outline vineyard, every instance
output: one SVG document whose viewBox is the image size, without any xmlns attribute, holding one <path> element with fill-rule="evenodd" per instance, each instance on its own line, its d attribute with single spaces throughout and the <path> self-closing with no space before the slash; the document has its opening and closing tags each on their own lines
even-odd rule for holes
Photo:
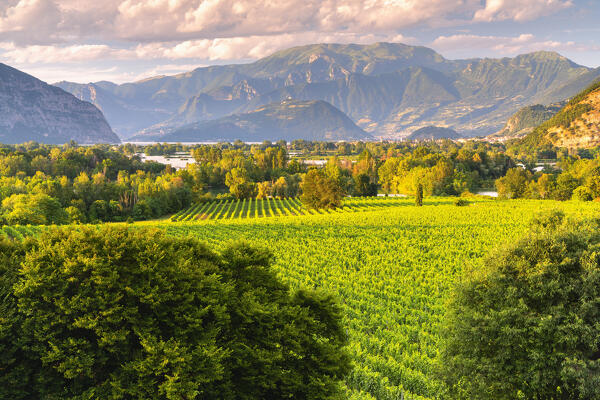
<svg viewBox="0 0 600 400">
<path fill-rule="evenodd" d="M 350 347 L 356 367 L 346 381 L 349 399 L 434 399 L 439 389 L 432 373 L 433 363 L 437 353 L 438 329 L 447 296 L 452 285 L 466 270 L 480 266 L 485 255 L 496 246 L 521 235 L 533 214 L 532 210 L 560 208 L 568 214 L 592 215 L 600 210 L 599 204 L 544 201 L 477 201 L 466 207 L 456 207 L 450 198 L 427 198 L 423 207 L 413 207 L 413 199 L 375 200 L 370 202 L 395 202 L 395 207 L 366 206 L 368 211 L 360 213 L 329 213 L 321 215 L 306 215 L 293 218 L 260 218 L 248 219 L 237 217 L 206 222 L 201 224 L 184 222 L 156 224 L 174 235 L 193 235 L 217 247 L 228 241 L 242 239 L 259 246 L 268 246 L 276 255 L 276 270 L 281 277 L 294 287 L 320 288 L 338 294 L 345 311 L 345 322 L 351 342 Z M 205 207 L 216 208 L 214 203 Z"/>
<path fill-rule="evenodd" d="M 265 199 L 219 200 L 195 204 L 191 207 L 176 214 L 170 220 L 174 222 L 208 220 L 257 218 L 283 216 L 314 215 L 322 214 L 354 212 L 378 209 L 406 204 L 406 200 L 396 197 L 380 197 L 362 198 L 345 198 L 341 208 L 329 210 L 311 210 L 304 207 L 298 198 L 287 198 L 279 199 L 269 198 Z"/>
<path fill-rule="evenodd" d="M 438 349 L 439 326 L 444 313 L 446 300 L 455 281 L 482 265 L 483 259 L 492 249 L 522 235 L 534 214 L 539 211 L 561 209 L 569 216 L 592 217 L 600 211 L 600 203 L 563 202 L 528 200 L 505 201 L 474 200 L 467 206 L 457 208 L 453 198 L 426 198 L 423 207 L 414 207 L 414 199 L 386 198 L 380 199 L 347 199 L 343 209 L 329 212 L 305 212 L 295 199 L 208 203 L 196 206 L 176 222 L 137 222 L 133 227 L 157 227 L 177 236 L 192 235 L 217 248 L 233 240 L 244 240 L 251 244 L 270 248 L 277 258 L 274 267 L 281 278 L 293 287 L 319 288 L 337 295 L 344 310 L 344 321 L 350 340 L 349 348 L 355 363 L 354 371 L 346 379 L 347 398 L 355 400 L 432 400 L 437 398 L 439 387 L 433 372 Z M 4 235 L 15 239 L 39 233 L 42 228 L 31 226 L 6 226 L 1 229 Z M 202 209 L 212 217 L 200 224 L 192 215 L 202 215 Z M 293 218 L 260 218 L 270 216 L 297 215 Z M 284 211 L 284 205 L 290 205 L 288 212 Z"/>
<path fill-rule="evenodd" d="M 14 225 L 12 226 L 6 225 L 0 228 L 0 234 L 11 239 L 21 239 L 25 237 L 34 235 L 41 231 L 44 228 L 40 226 L 35 226 L 29 225 L 25 226 L 23 225 Z"/>
</svg>

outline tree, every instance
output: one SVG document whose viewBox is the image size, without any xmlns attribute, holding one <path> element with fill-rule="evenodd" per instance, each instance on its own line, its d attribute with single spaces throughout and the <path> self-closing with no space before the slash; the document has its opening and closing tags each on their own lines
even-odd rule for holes
<svg viewBox="0 0 600 400">
<path fill-rule="evenodd" d="M 450 306 L 445 325 L 438 368 L 447 388 L 446 399 L 600 399 L 600 327 L 597 322 L 600 317 L 600 241 L 597 221 L 587 224 L 565 224 L 561 213 L 554 213 L 536 220 L 536 226 L 529 235 L 512 246 L 501 249 L 487 258 L 486 267 L 459 285 Z"/>
<path fill-rule="evenodd" d="M 528 187 L 528 184 L 531 179 L 531 173 L 523 168 L 513 168 L 508 170 L 505 176 L 496 180 L 496 187 L 498 191 L 498 196 L 502 198 L 514 199 L 524 197 Z"/>
<path fill-rule="evenodd" d="M 371 182 L 369 176 L 365 173 L 360 173 L 354 176 L 354 196 L 377 196 L 377 185 L 372 183 Z"/>
<path fill-rule="evenodd" d="M 333 208 L 341 206 L 343 193 L 337 182 L 326 176 L 322 170 L 316 169 L 311 169 L 306 175 L 301 186 L 302 190 L 301 201 L 308 208 L 316 209 Z"/>
<path fill-rule="evenodd" d="M 247 170 L 243 168 L 233 168 L 226 176 L 226 184 L 229 188 L 231 193 L 239 199 L 255 197 L 257 193 L 258 189 L 256 183 L 250 181 Z"/>
<path fill-rule="evenodd" d="M 417 186 L 415 200 L 415 205 L 418 206 L 422 206 L 423 202 L 423 185 L 420 183 L 418 183 Z"/>
<path fill-rule="evenodd" d="M 593 200 L 593 194 L 592 190 L 585 186 L 578 186 L 573 192 L 572 198 L 573 200 L 584 201 L 589 201 Z"/>
<path fill-rule="evenodd" d="M 232 399 L 283 398 L 331 399 L 340 394 L 342 378 L 350 369 L 340 308 L 331 296 L 302 290 L 292 294 L 271 269 L 272 257 L 269 252 L 240 244 L 231 245 L 218 255 L 193 238 L 173 238 L 160 231 L 109 226 L 98 229 L 83 226 L 76 229 L 49 229 L 38 238 L 23 242 L 0 240 L 0 398 L 21 400 L 39 398 L 75 400 L 85 398 L 121 399 Z"/>
<path fill-rule="evenodd" d="M 38 224 L 42 225 L 55 224 L 64 224 L 68 222 L 68 214 L 61 206 L 60 202 L 54 198 L 41 193 L 39 194 L 15 194 L 3 200 L 2 205 L 3 217 L 8 224 Z"/>
</svg>

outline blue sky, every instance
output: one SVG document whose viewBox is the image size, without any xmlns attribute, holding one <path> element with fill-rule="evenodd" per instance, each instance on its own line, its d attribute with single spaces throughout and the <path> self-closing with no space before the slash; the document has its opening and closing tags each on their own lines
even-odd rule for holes
<svg viewBox="0 0 600 400">
<path fill-rule="evenodd" d="M 48 82 L 63 80 L 82 82 L 105 80 L 124 82 L 137 80 L 161 74 L 176 74 L 204 65 L 248 62 L 288 47 L 320 42 L 369 43 L 380 41 L 400 42 L 431 47 L 447 58 L 503 57 L 541 50 L 556 51 L 580 64 L 592 67 L 600 67 L 600 0 L 264 0 L 0 0 L 0 61 L 30 73 Z"/>
</svg>

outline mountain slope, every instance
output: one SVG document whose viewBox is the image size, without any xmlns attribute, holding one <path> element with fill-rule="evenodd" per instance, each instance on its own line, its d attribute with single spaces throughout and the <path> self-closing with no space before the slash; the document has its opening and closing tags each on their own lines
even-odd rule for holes
<svg viewBox="0 0 600 400">
<path fill-rule="evenodd" d="M 340 111 L 328 103 L 321 101 L 308 101 L 288 100 L 283 102 L 270 104 L 248 113 L 233 115 L 210 121 L 199 122 L 172 129 L 166 129 L 153 132 L 147 132 L 134 136 L 129 140 L 136 141 L 147 141 L 151 140 L 192 142 L 197 141 L 230 141 L 238 139 L 248 141 L 279 140 L 283 139 L 290 141 L 295 139 L 316 140 L 353 140 L 370 139 L 369 135 L 357 126 L 346 116 Z"/>
<path fill-rule="evenodd" d="M 234 113 L 243 113 L 269 103 L 282 101 L 289 97 L 306 100 L 321 100 L 329 102 L 347 114 L 361 127 L 374 135 L 382 137 L 402 137 L 423 126 L 452 126 L 466 135 L 487 135 L 499 131 L 508 118 L 521 108 L 533 104 L 551 104 L 572 96 L 600 76 L 600 70 L 580 66 L 554 52 L 537 52 L 510 58 L 495 59 L 447 60 L 431 49 L 392 43 L 379 43 L 372 45 L 321 44 L 290 48 L 249 64 L 204 67 L 183 74 L 161 77 L 120 85 L 98 84 L 112 100 L 97 96 L 95 103 L 104 110 L 117 132 L 125 136 L 135 131 L 134 126 L 140 129 L 154 125 L 173 128 L 193 122 L 217 118 Z M 77 84 L 59 83 L 62 87 L 74 93 L 78 92 Z M 155 118 L 136 118 L 131 109 L 148 113 Z M 128 127 L 120 120 L 132 116 L 137 121 Z M 112 112 L 108 104 L 121 104 L 121 110 Z"/>
<path fill-rule="evenodd" d="M 503 129 L 489 136 L 491 138 L 502 138 L 506 139 L 511 138 L 517 138 L 522 137 L 530 133 L 538 126 L 556 115 L 565 104 L 565 102 L 562 102 L 546 106 L 539 104 L 531 106 L 527 106 L 522 108 L 509 119 Z"/>
<path fill-rule="evenodd" d="M 539 126 L 530 134 L 523 139 L 523 144 L 530 146 L 538 146 L 549 144 L 560 147 L 575 148 L 587 148 L 600 146 L 600 80 L 574 97 L 553 117 Z"/>
<path fill-rule="evenodd" d="M 60 144 L 73 140 L 83 144 L 100 143 L 119 143 L 119 139 L 113 132 L 102 114 L 94 105 L 80 100 L 59 88 L 47 84 L 27 74 L 6 65 L 0 63 L 0 143 L 22 143 L 28 141 L 37 141 L 43 143 Z"/>
</svg>

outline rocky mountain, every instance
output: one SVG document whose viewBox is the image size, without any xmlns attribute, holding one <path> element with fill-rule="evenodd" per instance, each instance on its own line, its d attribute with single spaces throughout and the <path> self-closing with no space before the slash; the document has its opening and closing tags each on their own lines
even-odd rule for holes
<svg viewBox="0 0 600 400">
<path fill-rule="evenodd" d="M 214 120 L 197 122 L 176 128 L 166 128 L 155 131 L 150 130 L 132 137 L 131 141 L 176 141 L 187 142 L 210 141 L 232 141 L 238 139 L 246 141 L 283 140 L 290 141 L 296 139 L 337 141 L 342 140 L 357 140 L 372 139 L 369 135 L 355 124 L 344 114 L 330 104 L 323 101 L 308 101 L 288 100 L 280 103 L 268 104 L 248 113 L 236 114 Z"/>
<path fill-rule="evenodd" d="M 10 144 L 34 141 L 43 143 L 60 144 L 73 140 L 81 144 L 102 143 L 119 143 L 119 139 L 111 129 L 101 112 L 92 104 L 80 100 L 59 88 L 47 84 L 31 76 L 4 64 L 0 64 L 0 142 Z"/>
<path fill-rule="evenodd" d="M 428 126 L 419 129 L 415 131 L 405 138 L 407 140 L 422 141 L 427 140 L 450 139 L 458 139 L 463 137 L 453 129 L 449 128 L 432 126 Z"/>
<path fill-rule="evenodd" d="M 290 48 L 249 64 L 212 66 L 173 76 L 165 76 L 116 86 L 103 82 L 87 85 L 64 83 L 56 84 L 82 98 L 91 101 L 104 111 L 117 133 L 124 137 L 151 125 L 153 130 L 179 127 L 190 123 L 214 119 L 236 113 L 246 113 L 263 105 L 282 101 L 290 97 L 301 100 L 322 100 L 330 103 L 345 113 L 364 130 L 377 137 L 404 137 L 424 126 L 451 126 L 463 134 L 474 136 L 491 134 L 501 129 L 508 118 L 521 108 L 533 104 L 551 104 L 573 96 L 600 76 L 600 70 L 580 66 L 554 52 L 537 52 L 511 58 L 495 59 L 448 60 L 431 49 L 394 43 L 380 43 L 372 45 L 321 44 Z M 95 99 L 83 88 L 90 85 L 97 86 Z M 101 97 L 98 89 L 105 90 Z M 141 113 L 139 118 L 133 111 Z"/>
<path fill-rule="evenodd" d="M 558 113 L 548 120 L 540 125 L 531 133 L 522 140 L 523 144 L 535 147 L 550 144 L 560 147 L 573 148 L 588 148 L 600 146 L 600 80 L 572 98 Z"/>
<path fill-rule="evenodd" d="M 491 138 L 502 139 L 517 138 L 522 137 L 530 133 L 538 126 L 551 118 L 559 112 L 566 102 L 561 102 L 545 106 L 540 104 L 524 107 L 515 113 L 507 122 L 503 129 L 489 136 Z"/>
</svg>

